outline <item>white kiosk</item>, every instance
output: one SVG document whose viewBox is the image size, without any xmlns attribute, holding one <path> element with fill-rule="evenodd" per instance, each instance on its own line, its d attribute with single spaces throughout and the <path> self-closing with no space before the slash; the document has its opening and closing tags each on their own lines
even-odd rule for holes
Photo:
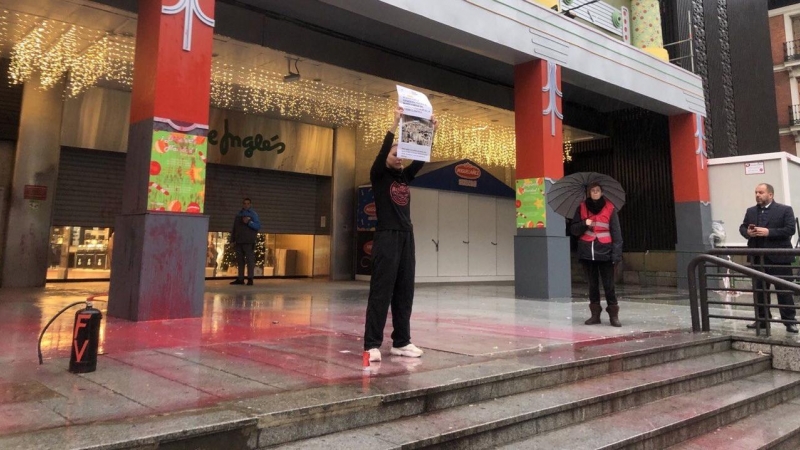
<svg viewBox="0 0 800 450">
<path fill-rule="evenodd" d="M 746 247 L 746 240 L 738 232 L 747 208 L 755 205 L 755 187 L 760 183 L 770 183 L 775 189 L 775 201 L 792 206 L 796 215 L 800 214 L 800 158 L 785 152 L 770 153 L 721 158 L 708 159 L 711 213 L 713 221 L 721 221 L 726 233 L 725 247 Z M 798 236 L 794 235 L 793 243 L 797 242 Z"/>
</svg>

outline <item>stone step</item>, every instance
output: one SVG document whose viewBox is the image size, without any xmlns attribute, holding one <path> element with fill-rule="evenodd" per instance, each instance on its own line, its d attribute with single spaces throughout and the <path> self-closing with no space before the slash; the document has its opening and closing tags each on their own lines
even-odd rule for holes
<svg viewBox="0 0 800 450">
<path fill-rule="evenodd" d="M 194 447 L 216 448 L 218 442 L 242 442 L 241 446 L 230 447 L 252 449 L 287 443 L 474 403 L 647 367 L 727 352 L 732 348 L 730 336 L 686 333 L 669 333 L 610 339 L 605 341 L 522 351 L 461 366 L 388 377 L 372 376 L 355 366 L 353 382 L 298 391 L 289 391 L 248 399 L 221 403 L 211 408 L 138 418 L 135 423 L 112 421 L 45 430 L 14 436 L 0 436 L 0 448 L 38 449 L 41 442 L 70 442 L 58 448 L 103 450 L 121 448 L 190 444 Z"/>
<path fill-rule="evenodd" d="M 444 447 L 477 449 L 488 448 L 527 436 L 560 428 L 679 394 L 692 392 L 770 370 L 770 357 L 751 353 L 727 351 L 639 369 L 590 378 L 579 382 L 547 388 L 429 413 L 392 422 L 302 441 L 281 447 L 287 449 L 315 449 L 346 448 L 348 443 L 357 442 L 359 447 L 375 449 Z M 556 446 L 549 448 L 569 448 Z"/>
<path fill-rule="evenodd" d="M 800 448 L 800 399 L 794 399 L 759 413 L 751 415 L 729 425 L 671 447 L 667 450 L 705 450 L 709 449 L 748 450 L 768 449 L 795 450 Z"/>
<path fill-rule="evenodd" d="M 542 352 L 525 353 L 511 359 L 499 359 L 477 364 L 424 373 L 401 380 L 390 378 L 368 380 L 369 386 L 359 386 L 364 392 L 379 392 L 383 395 L 314 405 L 309 407 L 302 406 L 306 400 L 297 396 L 286 403 L 294 408 L 279 410 L 272 402 L 259 418 L 259 446 L 277 445 L 432 412 L 611 374 L 731 350 L 730 337 L 682 333 L 585 346 L 581 348 L 570 346 Z M 258 411 L 265 407 L 261 400 L 253 402 L 240 402 L 239 406 Z"/>
<path fill-rule="evenodd" d="M 771 370 L 687 394 L 678 395 L 606 416 L 497 447 L 506 450 L 527 450 L 565 448 L 573 450 L 586 450 L 644 448 L 660 449 L 683 442 L 688 439 L 708 433 L 744 418 L 765 411 L 800 395 L 800 373 Z M 721 448 L 733 448 L 728 444 Z M 466 448 L 453 445 L 451 448 Z"/>
</svg>

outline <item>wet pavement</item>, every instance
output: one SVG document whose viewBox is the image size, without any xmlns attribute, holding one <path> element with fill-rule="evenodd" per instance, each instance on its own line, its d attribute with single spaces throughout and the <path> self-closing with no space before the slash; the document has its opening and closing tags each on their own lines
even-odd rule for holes
<svg viewBox="0 0 800 450">
<path fill-rule="evenodd" d="M 104 316 L 97 372 L 75 375 L 67 371 L 75 308 L 64 313 L 52 324 L 42 340 L 43 365 L 38 365 L 36 343 L 43 326 L 64 306 L 107 291 L 107 283 L 52 284 L 42 289 L 0 289 L 3 344 L 0 354 L 0 438 L 38 430 L 134 419 L 156 415 L 208 408 L 224 402 L 351 383 L 364 378 L 396 378 L 399 383 L 413 383 L 410 375 L 500 360 L 531 351 L 560 353 L 591 345 L 690 330 L 688 294 L 671 288 L 619 286 L 622 328 L 611 327 L 604 312 L 602 325 L 583 326 L 588 314 L 585 285 L 575 285 L 573 299 L 545 301 L 514 299 L 513 283 L 470 285 L 417 285 L 412 322 L 412 341 L 426 352 L 420 359 L 389 356 L 391 320 L 387 322 L 382 361 L 365 372 L 362 367 L 362 336 L 368 284 L 360 282 L 336 282 L 301 280 L 257 280 L 256 286 L 230 286 L 224 281 L 208 281 L 202 318 L 134 323 Z M 712 320 L 712 329 L 754 336 L 744 321 Z M 739 315 L 752 315 L 751 308 L 720 308 Z M 797 339 L 781 330 L 774 331 L 776 338 Z M 727 299 L 749 302 L 748 294 Z M 105 304 L 99 301 L 96 305 L 105 313 Z"/>
</svg>

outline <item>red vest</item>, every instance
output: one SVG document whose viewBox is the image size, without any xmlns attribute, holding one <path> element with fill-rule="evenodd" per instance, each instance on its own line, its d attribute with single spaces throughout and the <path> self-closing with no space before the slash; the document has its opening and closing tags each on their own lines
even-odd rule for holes
<svg viewBox="0 0 800 450">
<path fill-rule="evenodd" d="M 606 201 L 605 205 L 598 214 L 592 215 L 587 208 L 585 202 L 580 203 L 581 220 L 591 219 L 593 222 L 593 227 L 588 228 L 586 232 L 579 238 L 590 243 L 596 239 L 601 243 L 608 244 L 612 242 L 610 231 L 610 225 L 611 215 L 614 209 L 613 205 L 610 201 Z"/>
</svg>

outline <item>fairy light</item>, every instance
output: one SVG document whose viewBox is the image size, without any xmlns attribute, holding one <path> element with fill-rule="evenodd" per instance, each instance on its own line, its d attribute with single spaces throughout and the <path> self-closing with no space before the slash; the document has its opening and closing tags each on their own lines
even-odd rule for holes
<svg viewBox="0 0 800 450">
<path fill-rule="evenodd" d="M 109 35 L 109 42 L 106 72 L 102 74 L 102 78 L 111 81 L 115 81 L 126 87 L 131 88 L 133 84 L 133 69 L 135 50 L 135 43 L 133 37 Z"/>
<path fill-rule="evenodd" d="M 224 109 L 233 107 L 235 99 L 234 97 L 233 70 L 231 66 L 227 64 L 222 64 L 215 61 L 212 66 L 211 101 L 213 106 Z"/>
<path fill-rule="evenodd" d="M 106 35 L 97 42 L 93 44 L 85 51 L 81 57 L 81 64 L 76 64 L 70 72 L 70 78 L 67 87 L 67 96 L 71 98 L 75 97 L 97 83 L 101 75 L 106 72 L 106 68 L 108 53 L 108 39 Z"/>
<path fill-rule="evenodd" d="M 572 160 L 572 150 L 573 148 L 571 140 L 568 139 L 564 141 L 563 146 L 563 154 L 562 161 L 565 162 L 571 162 Z"/>
<path fill-rule="evenodd" d="M 216 63 L 212 66 L 211 105 L 227 109 L 234 109 L 254 114 L 277 113 L 283 117 L 299 119 L 307 117 L 335 126 L 359 127 L 361 141 L 367 145 L 381 142 L 392 120 L 391 111 L 395 102 L 391 99 L 329 85 L 316 81 L 303 79 L 290 83 L 283 82 L 283 74 L 253 68 L 236 70 L 228 64 Z M 512 167 L 515 163 L 515 135 L 513 127 L 491 124 L 445 112 L 437 114 L 439 125 L 435 140 L 436 158 L 441 160 L 469 158 L 481 164 L 496 166 Z"/>
<path fill-rule="evenodd" d="M 50 22 L 45 20 L 40 25 L 36 26 L 29 34 L 13 47 L 12 52 L 9 72 L 11 84 L 21 84 L 29 80 L 39 67 L 40 57 L 46 52 L 45 43 L 52 32 L 53 28 Z"/>
<path fill-rule="evenodd" d="M 40 83 L 42 88 L 46 89 L 52 87 L 59 82 L 71 67 L 75 64 L 75 60 L 77 56 L 77 28 L 73 26 L 68 29 L 48 51 L 38 60 L 40 75 Z"/>
<path fill-rule="evenodd" d="M 392 99 L 330 85 L 305 78 L 289 83 L 283 81 L 283 74 L 260 69 L 236 66 L 215 60 L 212 65 L 211 86 L 211 104 L 216 107 L 256 114 L 278 114 L 285 118 L 300 119 L 308 118 L 337 127 L 358 127 L 360 138 L 365 145 L 380 143 L 392 121 L 392 110 L 395 104 Z M 17 42 L 13 47 L 9 73 L 12 83 L 24 83 L 36 72 L 40 72 L 43 88 L 54 86 L 65 73 L 69 74 L 65 94 L 69 97 L 76 97 L 102 80 L 112 81 L 128 88 L 132 87 L 135 44 L 133 36 L 122 36 L 48 20 L 40 21 L 28 15 L 14 13 L 14 33 L 10 32 L 11 13 L 4 11 L 0 15 L 0 45 L 10 42 Z M 515 165 L 515 135 L 513 127 L 484 122 L 443 111 L 437 113 L 439 125 L 434 144 L 436 160 L 469 158 L 483 165 L 510 167 Z M 78 48 L 86 48 L 78 54 Z"/>
</svg>

